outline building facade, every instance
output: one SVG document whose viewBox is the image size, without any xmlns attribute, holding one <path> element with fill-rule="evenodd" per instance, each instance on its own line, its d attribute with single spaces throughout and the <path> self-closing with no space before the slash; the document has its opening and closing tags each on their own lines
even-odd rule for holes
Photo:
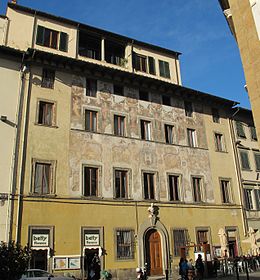
<svg viewBox="0 0 260 280">
<path fill-rule="evenodd" d="M 260 114 L 259 110 L 260 102 L 259 94 L 260 90 L 259 84 L 260 76 L 259 72 L 260 70 L 260 63 L 259 59 L 260 49 L 259 43 L 260 37 L 260 0 L 247 0 L 243 1 L 235 0 L 219 0 L 222 9 L 232 32 L 237 42 L 239 48 L 244 71 L 246 82 L 246 87 L 249 96 L 256 128 L 258 135 L 258 139 L 260 139 Z"/>
<path fill-rule="evenodd" d="M 234 158 L 234 149 L 229 118 L 235 102 L 183 87 L 181 83 L 179 53 L 65 19 L 13 4 L 8 4 L 6 18 L 8 29 L 3 34 L 5 45 L 24 52 L 22 64 L 26 66 L 20 129 L 16 194 L 12 211 L 12 238 L 23 244 L 29 244 L 33 253 L 31 266 L 65 274 L 70 273 L 82 278 L 109 269 L 114 279 L 136 279 L 135 268 L 147 266 L 149 275 L 158 276 L 177 273 L 180 255 L 187 253 L 193 259 L 200 253 L 209 261 L 214 255 L 223 256 L 225 249 L 230 257 L 242 254 L 247 248 L 241 241 L 247 233 L 247 226 L 241 201 L 241 191 Z M 27 30 L 27 34 L 19 34 L 20 26 Z"/>
</svg>

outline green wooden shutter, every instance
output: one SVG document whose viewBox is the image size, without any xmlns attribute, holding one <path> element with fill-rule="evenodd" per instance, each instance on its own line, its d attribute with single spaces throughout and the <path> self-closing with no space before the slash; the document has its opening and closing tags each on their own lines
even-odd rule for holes
<svg viewBox="0 0 260 280">
<path fill-rule="evenodd" d="M 36 44 L 40 45 L 44 45 L 44 34 L 45 28 L 42 26 L 38 25 L 37 32 L 36 40 Z"/>
<path fill-rule="evenodd" d="M 165 76 L 166 78 L 170 78 L 170 74 L 169 63 L 168 62 L 164 62 L 164 66 L 165 70 L 164 68 L 165 72 Z"/>
<path fill-rule="evenodd" d="M 259 171 L 260 169 L 260 154 L 255 154 L 255 158 L 256 170 Z"/>
<path fill-rule="evenodd" d="M 155 61 L 153 57 L 148 57 L 149 69 L 149 73 L 155 75 Z"/>
<path fill-rule="evenodd" d="M 241 159 L 242 168 L 248 170 L 250 169 L 249 159 L 248 157 L 248 153 L 245 151 L 240 151 L 240 155 Z"/>
<path fill-rule="evenodd" d="M 251 135 L 251 139 L 253 140 L 257 140 L 256 128 L 253 126 L 250 127 Z"/>
<path fill-rule="evenodd" d="M 246 138 L 244 130 L 243 125 L 241 122 L 237 121 L 236 122 L 237 135 L 240 137 Z"/>
<path fill-rule="evenodd" d="M 68 50 L 68 34 L 63 32 L 60 32 L 60 39 L 59 46 L 59 50 L 67 52 Z"/>
</svg>

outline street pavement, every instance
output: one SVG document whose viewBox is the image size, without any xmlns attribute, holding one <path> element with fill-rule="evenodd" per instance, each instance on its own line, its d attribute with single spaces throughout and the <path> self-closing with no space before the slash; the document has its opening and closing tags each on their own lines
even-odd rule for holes
<svg viewBox="0 0 260 280">
<path fill-rule="evenodd" d="M 234 274 L 235 275 L 221 276 L 213 278 L 207 278 L 210 280 L 216 279 L 223 280 L 238 280 L 236 279 L 243 280 L 260 280 L 260 272 L 258 269 L 258 271 L 250 273 L 249 274 L 249 278 L 247 278 L 246 274 L 243 273 L 242 275 L 240 272 L 239 277 L 239 278 Z"/>
</svg>

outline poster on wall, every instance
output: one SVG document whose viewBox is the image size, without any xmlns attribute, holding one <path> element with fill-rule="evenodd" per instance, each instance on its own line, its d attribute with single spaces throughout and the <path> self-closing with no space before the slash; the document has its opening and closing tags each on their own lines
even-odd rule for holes
<svg viewBox="0 0 260 280">
<path fill-rule="evenodd" d="M 71 269 L 80 269 L 80 257 L 72 257 L 68 259 L 68 268 Z"/>
<path fill-rule="evenodd" d="M 55 257 L 54 260 L 54 269 L 67 269 L 67 258 L 65 257 Z"/>
</svg>

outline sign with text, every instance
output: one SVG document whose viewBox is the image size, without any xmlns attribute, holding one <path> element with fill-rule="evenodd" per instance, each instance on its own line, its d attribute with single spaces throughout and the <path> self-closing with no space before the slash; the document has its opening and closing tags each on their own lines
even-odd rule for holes
<svg viewBox="0 0 260 280">
<path fill-rule="evenodd" d="M 85 244 L 83 245 L 88 246 L 98 246 L 99 244 L 99 234 L 93 233 L 86 233 L 85 236 Z"/>
<path fill-rule="evenodd" d="M 48 247 L 49 245 L 49 235 L 47 234 L 33 234 L 32 237 L 32 247 Z"/>
</svg>

